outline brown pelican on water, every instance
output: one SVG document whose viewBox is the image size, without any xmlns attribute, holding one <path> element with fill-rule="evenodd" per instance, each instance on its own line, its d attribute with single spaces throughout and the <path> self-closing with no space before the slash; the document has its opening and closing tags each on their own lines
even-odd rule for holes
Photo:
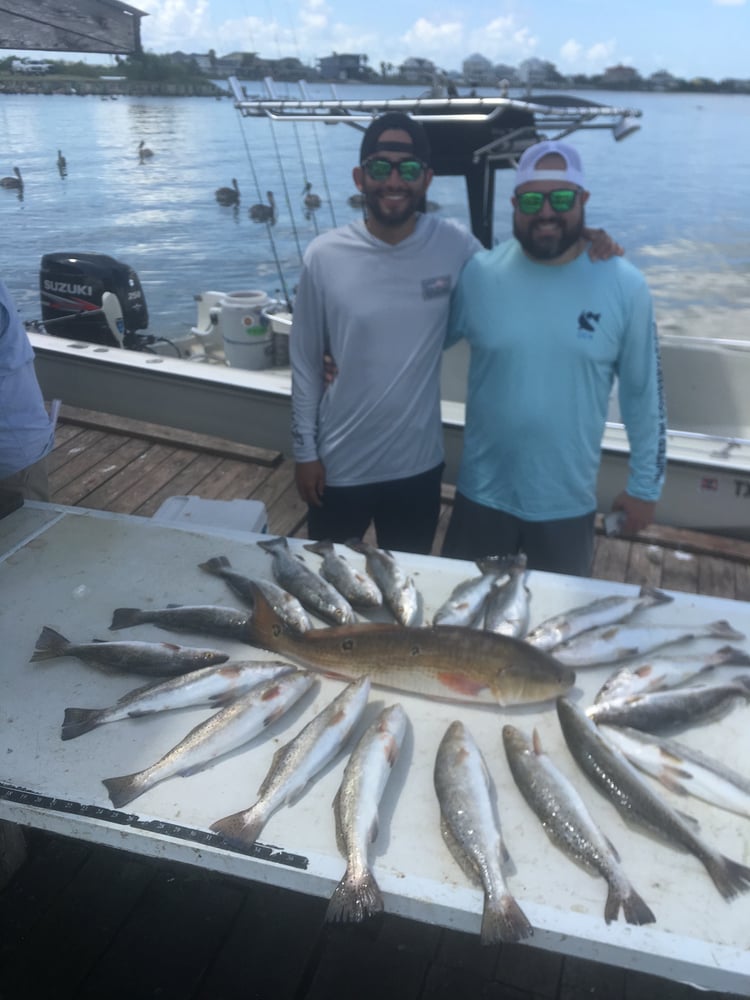
<svg viewBox="0 0 750 1000">
<path fill-rule="evenodd" d="M 152 150 L 145 146 L 145 141 L 141 140 L 139 144 L 138 151 L 140 161 L 143 162 L 143 160 L 151 157 L 154 155 Z"/>
<path fill-rule="evenodd" d="M 23 189 L 24 183 L 19 168 L 14 165 L 13 170 L 15 176 L 7 176 L 0 179 L 0 186 L 9 189 Z"/>
<path fill-rule="evenodd" d="M 268 204 L 260 203 L 254 204 L 249 208 L 248 213 L 252 221 L 261 222 L 275 223 L 275 200 L 272 192 L 268 190 L 267 194 Z"/>
<path fill-rule="evenodd" d="M 321 199 L 316 193 L 312 192 L 312 184 L 308 181 L 303 189 L 304 200 L 304 204 L 307 209 L 313 210 L 319 208 L 321 204 Z"/>
<path fill-rule="evenodd" d="M 59 173 L 61 177 L 65 177 L 67 173 L 67 166 L 66 159 L 61 150 L 58 150 L 57 165 Z"/>
<path fill-rule="evenodd" d="M 215 192 L 216 201 L 221 205 L 228 206 L 239 204 L 240 196 L 237 180 L 233 178 L 231 183 L 231 187 L 220 187 Z"/>
</svg>

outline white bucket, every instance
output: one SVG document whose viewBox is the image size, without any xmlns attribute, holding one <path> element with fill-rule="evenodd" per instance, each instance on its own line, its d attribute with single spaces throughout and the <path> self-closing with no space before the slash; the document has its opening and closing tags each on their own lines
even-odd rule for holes
<svg viewBox="0 0 750 1000">
<path fill-rule="evenodd" d="M 218 322 L 224 345 L 225 358 L 228 365 L 240 368 L 256 370 L 270 367 L 272 360 L 271 334 L 263 310 L 272 302 L 264 291 L 251 290 L 227 293 L 221 302 Z"/>
</svg>

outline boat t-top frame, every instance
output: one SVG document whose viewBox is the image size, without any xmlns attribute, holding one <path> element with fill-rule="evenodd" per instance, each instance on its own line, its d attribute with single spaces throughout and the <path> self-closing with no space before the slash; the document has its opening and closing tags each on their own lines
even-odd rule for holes
<svg viewBox="0 0 750 1000">
<path fill-rule="evenodd" d="M 248 96 L 245 88 L 232 76 L 229 81 L 237 110 L 245 117 L 264 117 L 274 121 L 342 123 L 363 131 L 374 117 L 389 111 L 403 111 L 425 126 L 431 146 L 433 169 L 436 175 L 465 177 L 472 231 L 485 246 L 490 247 L 493 241 L 493 213 L 496 169 L 515 168 L 524 149 L 543 139 L 561 139 L 579 130 L 607 129 L 618 142 L 638 129 L 641 110 L 608 106 L 590 100 L 560 94 L 534 95 L 533 100 L 498 96 L 443 97 L 439 87 L 418 98 L 340 99 L 335 95 L 327 99 L 310 98 L 305 81 L 299 81 L 300 97 L 277 96 L 272 79 L 263 80 L 266 96 Z"/>
</svg>

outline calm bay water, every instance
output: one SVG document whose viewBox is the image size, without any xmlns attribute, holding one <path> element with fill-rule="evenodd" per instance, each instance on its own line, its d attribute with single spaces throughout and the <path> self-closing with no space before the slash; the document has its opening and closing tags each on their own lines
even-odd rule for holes
<svg viewBox="0 0 750 1000">
<path fill-rule="evenodd" d="M 0 175 L 9 175 L 17 164 L 26 182 L 21 200 L 13 190 L 0 190 L 4 237 L 0 253 L 0 270 L 26 320 L 40 319 L 39 266 L 44 252 L 98 251 L 109 254 L 134 268 L 143 284 L 150 315 L 149 332 L 175 337 L 195 322 L 194 293 L 259 288 L 276 295 L 295 287 L 301 251 L 318 232 L 349 220 L 358 212 L 348 205 L 360 134 L 348 126 L 272 124 L 264 120 L 240 118 L 230 100 L 133 98 L 103 100 L 93 97 L 0 95 L 0 123 L 3 139 Z M 605 226 L 625 247 L 629 258 L 645 271 L 654 294 L 661 329 L 692 334 L 750 339 L 750 205 L 746 192 L 750 175 L 750 96 L 582 93 L 605 104 L 642 108 L 642 130 L 620 144 L 603 131 L 580 133 L 572 139 L 583 155 L 592 194 L 587 215 L 591 224 Z M 436 177 L 429 194 L 445 215 L 467 222 L 463 180 Z M 497 174 L 495 238 L 508 236 L 511 172 Z M 248 218 L 248 206 L 264 199 L 266 190 L 275 192 L 279 220 L 270 230 Z M 213 191 L 236 178 L 242 195 L 239 209 L 218 206 Z M 412 93 L 401 88 L 338 87 L 339 97 Z M 305 218 L 301 194 L 306 179 L 324 201 L 315 214 Z M 141 139 L 155 154 L 141 165 L 136 150 Z M 67 158 L 68 174 L 62 179 L 55 165 L 59 148 Z M 311 90 L 327 97 L 325 87 Z"/>
</svg>

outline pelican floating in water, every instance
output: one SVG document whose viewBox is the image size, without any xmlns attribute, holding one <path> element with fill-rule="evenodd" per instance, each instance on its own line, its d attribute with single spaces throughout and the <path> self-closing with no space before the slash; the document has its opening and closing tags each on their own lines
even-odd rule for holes
<svg viewBox="0 0 750 1000">
<path fill-rule="evenodd" d="M 253 221 L 260 222 L 268 222 L 272 224 L 275 222 L 275 200 L 272 192 L 268 191 L 266 194 L 268 200 L 268 204 L 260 203 L 251 205 L 248 211 L 249 216 Z"/>
<path fill-rule="evenodd" d="M 321 198 L 316 193 L 312 192 L 312 184 L 308 181 L 303 189 L 304 200 L 304 204 L 307 209 L 316 209 L 320 207 L 321 203 Z"/>
<path fill-rule="evenodd" d="M 66 159 L 61 150 L 58 149 L 57 164 L 58 170 L 61 177 L 66 176 L 67 172 L 67 166 Z"/>
<path fill-rule="evenodd" d="M 240 196 L 237 180 L 233 178 L 231 183 L 231 187 L 220 187 L 215 192 L 216 201 L 221 205 L 228 206 L 239 204 Z"/>
<path fill-rule="evenodd" d="M 154 155 L 152 150 L 145 146 L 145 141 L 141 140 L 139 144 L 138 150 L 139 158 L 141 162 L 145 159 L 152 157 Z"/>
<path fill-rule="evenodd" d="M 15 176 L 7 176 L 0 179 L 0 186 L 4 188 L 13 189 L 23 189 L 24 183 L 19 168 L 14 165 L 13 170 Z"/>
</svg>

